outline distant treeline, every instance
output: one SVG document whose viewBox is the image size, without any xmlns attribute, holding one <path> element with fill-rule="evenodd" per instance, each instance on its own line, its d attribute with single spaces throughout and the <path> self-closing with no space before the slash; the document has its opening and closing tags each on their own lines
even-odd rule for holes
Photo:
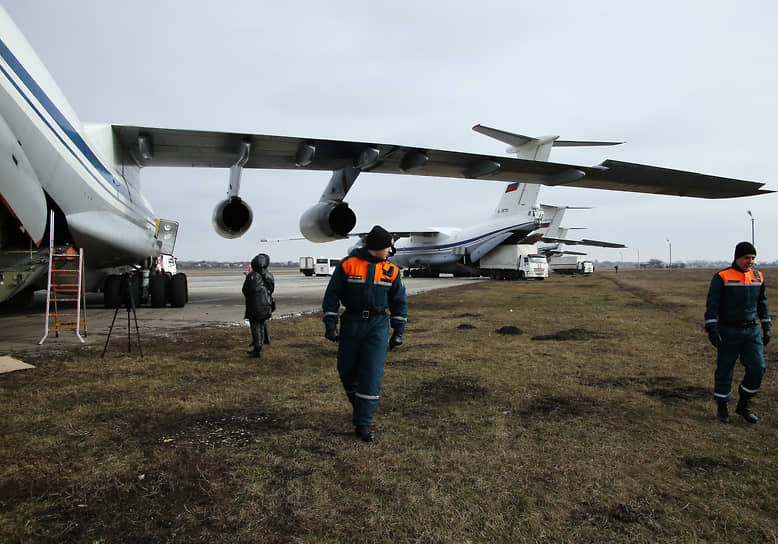
<svg viewBox="0 0 778 544">
<path fill-rule="evenodd" d="M 191 269 L 225 269 L 248 270 L 250 263 L 249 261 L 239 262 L 202 261 L 190 261 L 176 260 L 177 267 L 184 270 Z M 298 262 L 288 261 L 290 262 L 271 262 L 271 266 L 276 268 L 283 267 L 295 268 L 299 266 Z"/>
</svg>

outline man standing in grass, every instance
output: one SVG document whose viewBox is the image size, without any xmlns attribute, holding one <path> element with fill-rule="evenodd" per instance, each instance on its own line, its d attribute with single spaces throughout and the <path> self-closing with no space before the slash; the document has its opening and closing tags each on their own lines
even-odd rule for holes
<svg viewBox="0 0 778 544">
<path fill-rule="evenodd" d="M 731 387 L 735 363 L 739 356 L 746 373 L 739 387 L 739 399 L 735 410 L 750 423 L 757 423 L 760 419 L 751 411 L 750 400 L 759 391 L 765 368 L 763 349 L 770 340 L 771 320 L 766 296 L 764 275 L 753 268 L 756 255 L 755 247 L 750 242 L 739 242 L 735 249 L 734 263 L 729 267 L 716 273 L 710 282 L 705 315 L 705 327 L 711 342 L 718 350 L 714 397 L 718 404 L 718 420 L 729 423 L 727 404 L 731 399 Z"/>
<path fill-rule="evenodd" d="M 337 361 L 338 372 L 347 396 L 353 407 L 352 420 L 357 436 L 368 443 L 376 438 L 371 425 L 379 397 L 388 339 L 390 349 L 402 345 L 407 313 L 406 293 L 397 266 L 387 261 L 393 249 L 392 235 L 380 226 L 374 226 L 367 236 L 365 246 L 353 251 L 337 265 L 326 290 L 323 300 L 325 338 L 339 343 Z M 340 319 L 340 335 L 337 330 L 339 308 L 342 302 L 345 310 Z M 390 324 L 393 332 L 390 340 L 389 333 Z M 391 315 L 385 313 L 388 308 Z"/>
</svg>

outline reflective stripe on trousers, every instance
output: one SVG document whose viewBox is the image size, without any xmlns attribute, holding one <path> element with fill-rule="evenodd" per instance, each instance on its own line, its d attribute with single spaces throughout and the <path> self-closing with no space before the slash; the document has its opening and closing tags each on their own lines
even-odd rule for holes
<svg viewBox="0 0 778 544">
<path fill-rule="evenodd" d="M 385 314 L 366 319 L 345 312 L 341 317 L 338 350 L 338 370 L 341 381 L 349 399 L 353 404 L 353 425 L 370 425 L 378 402 L 383 375 L 385 358 L 389 333 L 389 316 Z"/>
<path fill-rule="evenodd" d="M 744 329 L 721 326 L 720 331 L 722 342 L 718 349 L 717 364 L 715 375 L 715 398 L 719 401 L 731 401 L 731 388 L 735 363 L 740 356 L 741 364 L 745 367 L 745 374 L 740 387 L 741 396 L 751 397 L 758 392 L 765 370 L 765 364 L 763 356 L 763 346 L 760 326 L 756 326 Z"/>
</svg>

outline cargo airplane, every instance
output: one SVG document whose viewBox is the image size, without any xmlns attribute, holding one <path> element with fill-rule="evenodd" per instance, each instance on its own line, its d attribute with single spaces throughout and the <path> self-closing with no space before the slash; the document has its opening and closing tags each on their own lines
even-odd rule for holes
<svg viewBox="0 0 778 544">
<path fill-rule="evenodd" d="M 551 243 L 556 250 L 562 244 L 623 248 L 623 244 L 591 240 L 573 240 L 565 238 L 569 229 L 561 227 L 561 222 L 567 209 L 579 209 L 567 206 L 562 207 L 538 204 L 539 184 L 512 183 L 507 186 L 498 203 L 496 208 L 487 221 L 465 228 L 435 228 L 397 233 L 396 254 L 391 258 L 394 263 L 406 269 L 406 275 L 430 277 L 436 277 L 441 273 L 452 273 L 456 275 L 477 275 L 479 260 L 501 245 L 520 244 Z M 607 146 L 618 145 L 623 142 L 604 142 L 559 140 L 556 136 L 537 138 L 516 134 L 476 124 L 472 129 L 511 145 L 506 151 L 514 154 L 520 159 L 542 161 L 547 161 L 553 146 Z M 542 253 L 545 249 L 539 247 L 538 251 Z"/>
<path fill-rule="evenodd" d="M 156 286 L 155 292 L 173 291 L 169 299 L 177 306 L 186 302 L 186 277 L 176 275 L 169 281 L 159 278 L 154 262 L 173 243 L 177 223 L 158 219 L 141 191 L 140 170 L 152 166 L 228 168 L 227 197 L 216 205 L 211 218 L 216 232 L 227 238 L 239 237 L 248 231 L 254 215 L 239 193 L 243 168 L 318 170 L 333 172 L 318 202 L 300 216 L 300 232 L 310 241 L 325 242 L 347 237 L 356 223 L 356 215 L 344 199 L 361 172 L 399 174 L 593 188 L 709 198 L 742 197 L 766 192 L 759 183 L 609 160 L 592 167 L 435 149 L 367 141 L 341 141 L 316 138 L 200 131 L 121 125 L 83 125 L 38 57 L 4 9 L 0 8 L 0 269 L 0 302 L 43 285 L 48 256 L 45 246 L 52 228 L 56 247 L 76 247 L 84 251 L 87 288 L 104 290 L 108 307 L 118 300 L 117 272 L 128 271 Z M 539 217 L 526 217 L 520 222 L 536 226 Z"/>
</svg>

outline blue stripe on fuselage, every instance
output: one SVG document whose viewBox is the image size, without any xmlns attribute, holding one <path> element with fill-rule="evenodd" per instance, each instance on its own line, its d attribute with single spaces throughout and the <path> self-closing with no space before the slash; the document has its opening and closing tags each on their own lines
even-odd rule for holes
<svg viewBox="0 0 778 544">
<path fill-rule="evenodd" d="M 93 167 L 100 173 L 100 177 L 94 175 L 82 160 L 52 126 L 22 89 L 6 71 L 1 65 L 0 69 L 11 84 L 15 87 L 22 97 L 33 109 L 54 135 L 70 152 L 73 156 L 98 183 L 105 186 L 105 182 L 109 183 L 109 188 L 120 192 L 126 199 L 120 198 L 109 190 L 110 194 L 120 202 L 125 205 L 135 204 L 132 200 L 128 189 L 123 180 L 117 180 L 94 153 L 90 146 L 86 143 L 81 135 L 71 124 L 10 50 L 2 39 L 0 39 L 0 55 L 43 107 L 67 136 L 70 141 L 84 156 Z M 135 206 L 149 216 L 153 215 L 150 210 L 136 204 Z"/>
<path fill-rule="evenodd" d="M 412 251 L 437 250 L 452 248 L 457 246 L 466 245 L 505 231 L 511 231 L 527 225 L 534 225 L 529 231 L 535 230 L 534 224 L 530 223 L 521 224 L 505 227 L 465 240 L 446 244 L 414 247 L 400 248 L 396 248 L 397 253 Z"/>
</svg>

